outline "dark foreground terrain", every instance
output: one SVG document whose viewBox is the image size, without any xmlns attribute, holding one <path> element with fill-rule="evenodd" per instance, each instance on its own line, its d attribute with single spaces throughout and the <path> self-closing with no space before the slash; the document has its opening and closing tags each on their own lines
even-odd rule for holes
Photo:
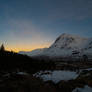
<svg viewBox="0 0 92 92">
<path fill-rule="evenodd" d="M 40 60 L 33 58 L 31 58 L 25 55 L 21 55 L 13 52 L 5 51 L 0 51 L 0 92 L 74 92 L 72 91 L 76 88 L 84 88 L 86 84 L 87 85 L 90 87 L 92 87 L 92 71 L 91 66 L 92 68 L 92 63 L 90 62 L 62 62 L 64 61 L 58 62 L 47 60 Z M 78 75 L 75 79 L 67 80 L 68 81 L 62 80 L 57 83 L 55 83 L 52 81 L 51 80 L 45 81 L 39 77 L 32 76 L 37 72 L 41 71 L 45 71 L 47 70 L 53 71 L 56 70 L 66 70 L 77 71 Z M 81 92 L 77 90 L 76 92 Z M 90 70 L 87 70 L 88 69 Z"/>
</svg>

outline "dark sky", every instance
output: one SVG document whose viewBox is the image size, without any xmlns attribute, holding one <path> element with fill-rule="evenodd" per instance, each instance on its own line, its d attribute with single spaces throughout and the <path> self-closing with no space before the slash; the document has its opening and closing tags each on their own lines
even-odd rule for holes
<svg viewBox="0 0 92 92">
<path fill-rule="evenodd" d="M 24 50 L 26 51 L 31 50 L 36 48 L 40 48 L 47 47 L 51 44 L 52 44 L 55 39 L 60 35 L 63 33 L 76 34 L 81 36 L 92 37 L 92 0 L 0 0 L 0 45 L 1 43 L 5 43 L 5 44 L 9 50 L 11 49 L 15 51 Z"/>
</svg>

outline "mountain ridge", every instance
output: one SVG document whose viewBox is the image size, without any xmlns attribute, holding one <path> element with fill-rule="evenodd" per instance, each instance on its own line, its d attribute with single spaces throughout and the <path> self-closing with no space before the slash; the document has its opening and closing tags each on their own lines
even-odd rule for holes
<svg viewBox="0 0 92 92">
<path fill-rule="evenodd" d="M 71 56 L 73 51 L 78 51 L 82 54 L 81 55 L 88 53 L 86 54 L 90 53 L 88 52 L 92 53 L 92 38 L 88 38 L 79 36 L 77 35 L 73 35 L 64 33 L 62 34 L 61 34 L 49 48 L 40 49 L 34 50 L 31 52 L 26 53 L 24 52 L 22 53 L 18 52 L 21 54 L 25 53 L 26 54 L 30 56 L 37 56 L 41 55 L 39 56 L 43 55 L 44 56 L 55 57 L 70 56 Z"/>
</svg>

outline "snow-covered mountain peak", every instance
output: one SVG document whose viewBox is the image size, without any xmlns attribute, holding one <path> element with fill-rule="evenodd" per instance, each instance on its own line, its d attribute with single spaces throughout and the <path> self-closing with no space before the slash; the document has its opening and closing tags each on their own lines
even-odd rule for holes
<svg viewBox="0 0 92 92">
<path fill-rule="evenodd" d="M 63 41 L 72 40 L 78 40 L 76 39 L 81 40 L 87 40 L 88 38 L 81 37 L 77 35 L 73 35 L 64 33 L 62 34 L 57 38 L 55 42 L 59 41 L 60 40 L 65 40 Z"/>
<path fill-rule="evenodd" d="M 66 49 L 64 48 L 71 49 L 76 49 L 83 48 L 83 45 L 81 44 L 86 44 L 88 39 L 88 38 L 81 37 L 76 35 L 74 35 L 63 33 L 64 34 L 60 35 L 52 45 L 51 48 L 54 47 L 52 48 L 57 48 Z"/>
</svg>

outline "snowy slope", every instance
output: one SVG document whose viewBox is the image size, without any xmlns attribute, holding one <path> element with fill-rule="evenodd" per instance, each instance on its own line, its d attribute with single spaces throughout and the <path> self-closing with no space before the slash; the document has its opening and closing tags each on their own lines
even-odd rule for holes
<svg viewBox="0 0 92 92">
<path fill-rule="evenodd" d="M 55 48 L 66 49 L 79 49 L 84 48 L 87 43 L 88 39 L 86 38 L 80 37 L 75 35 L 65 34 L 66 33 L 63 34 L 57 38 L 55 42 L 51 47 L 55 47 L 53 48 L 57 47 Z"/>
<path fill-rule="evenodd" d="M 59 36 L 53 44 L 48 48 L 44 49 L 40 49 L 34 50 L 31 52 L 19 52 L 22 54 L 26 54 L 30 56 L 34 56 L 37 55 L 35 56 L 39 55 L 37 56 L 41 55 L 53 57 L 58 57 L 67 56 L 71 56 L 73 51 L 78 51 L 82 54 L 88 54 L 92 53 L 92 38 L 88 38 L 82 37 L 75 35 L 74 35 L 63 33 L 63 34 Z"/>
<path fill-rule="evenodd" d="M 21 51 L 18 53 L 23 54 L 30 56 L 37 56 L 41 54 L 42 52 L 43 54 L 43 50 L 44 51 L 48 48 L 43 48 L 45 49 L 36 49 L 32 51 L 24 52 L 26 51 Z"/>
<path fill-rule="evenodd" d="M 76 51 L 81 53 L 82 54 L 86 53 L 84 54 L 89 53 L 89 55 L 92 51 L 92 39 L 88 38 L 86 38 L 74 35 L 67 34 L 63 33 L 65 34 L 60 35 L 56 40 L 51 46 L 51 47 L 46 50 L 48 51 L 46 51 L 42 54 L 46 53 L 44 54 L 51 56 L 52 58 L 52 56 L 54 57 L 57 56 L 55 57 L 59 56 L 57 57 L 64 56 L 71 56 L 73 51 Z"/>
</svg>

